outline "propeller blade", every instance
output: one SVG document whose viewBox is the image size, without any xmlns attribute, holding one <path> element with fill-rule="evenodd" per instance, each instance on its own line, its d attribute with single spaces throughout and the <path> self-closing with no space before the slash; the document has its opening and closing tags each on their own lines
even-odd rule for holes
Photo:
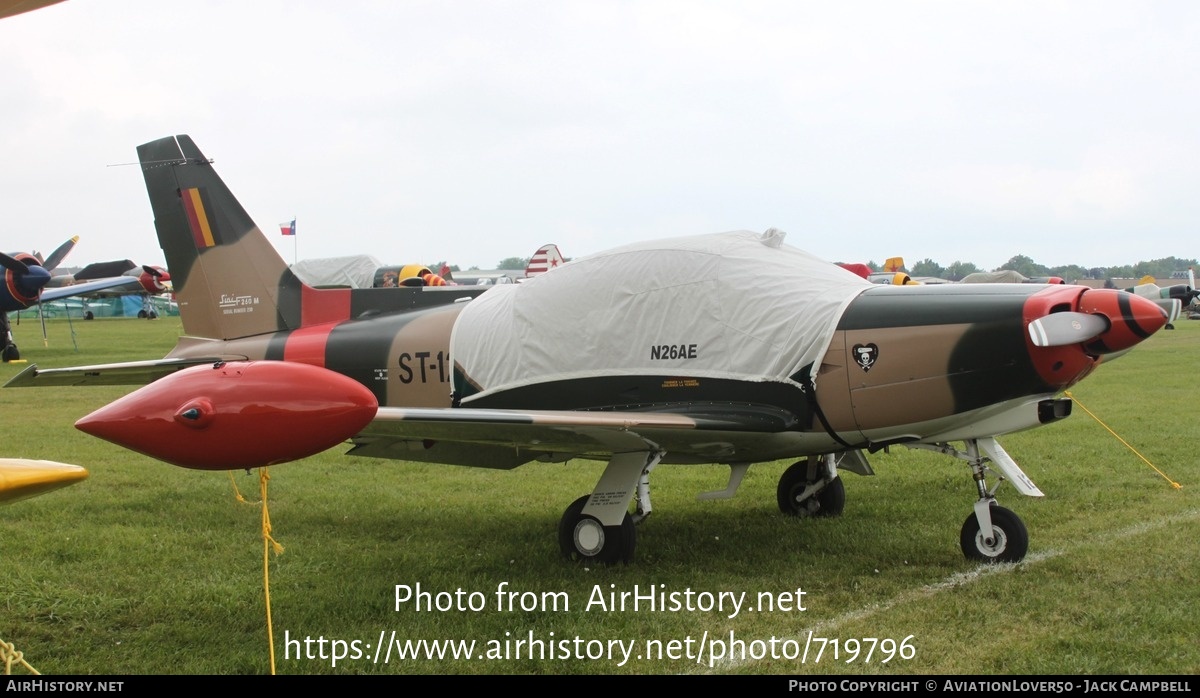
<svg viewBox="0 0 1200 698">
<path fill-rule="evenodd" d="M 4 253 L 0 253 L 0 265 L 18 275 L 23 275 L 27 273 L 28 267 L 21 261 Z"/>
<path fill-rule="evenodd" d="M 1058 312 L 1036 319 L 1029 324 L 1028 329 L 1031 341 L 1035 346 L 1044 347 L 1061 346 L 1085 342 L 1109 330 L 1109 321 L 1102 316 L 1093 314 L 1076 312 Z"/>
<path fill-rule="evenodd" d="M 42 266 L 48 270 L 52 270 L 56 268 L 73 248 L 79 239 L 79 236 L 74 236 L 58 248 L 47 258 Z"/>
</svg>

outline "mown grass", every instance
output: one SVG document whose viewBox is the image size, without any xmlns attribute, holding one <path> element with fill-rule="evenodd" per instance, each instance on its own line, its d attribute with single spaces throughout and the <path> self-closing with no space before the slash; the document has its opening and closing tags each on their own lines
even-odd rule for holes
<svg viewBox="0 0 1200 698">
<path fill-rule="evenodd" d="M 1200 589 L 1194 580 L 1200 567 L 1195 362 L 1200 353 L 1200 322 L 1183 321 L 1098 371 L 1074 390 L 1076 413 L 1064 422 L 1001 439 L 1047 497 L 1026 499 L 1004 484 L 1000 502 L 1020 515 L 1030 530 L 1030 555 L 1022 564 L 981 567 L 963 559 L 957 537 L 974 495 L 966 467 L 938 454 L 902 449 L 872 456 L 877 477 L 846 476 L 847 512 L 834 520 L 791 520 L 776 512 L 775 485 L 787 462 L 752 467 L 737 498 L 714 502 L 696 502 L 695 493 L 725 486 L 725 468 L 661 466 L 652 477 L 655 512 L 639 529 L 635 563 L 606 569 L 562 561 L 554 537 L 561 510 L 592 487 L 603 466 L 597 463 L 535 464 L 504 472 L 346 457 L 342 448 L 269 470 L 268 501 L 273 537 L 286 549 L 269 563 L 270 634 L 266 619 L 259 474 L 202 472 L 177 469 L 73 430 L 73 421 L 129 390 L 121 388 L 0 389 L 5 456 L 70 461 L 90 468 L 90 479 L 69 488 L 0 507 L 0 639 L 13 643 L 39 672 L 59 674 L 260 674 L 272 671 L 271 633 L 277 673 L 562 674 L 706 673 L 849 674 L 1189 674 L 1200 672 Z M 154 320 L 50 321 L 48 348 L 34 322 L 15 327 L 24 357 L 45 367 L 160 357 L 181 333 L 177 317 Z M 520 658 L 371 660 L 382 631 L 399 639 L 475 641 L 478 655 L 494 640 L 511 649 L 517 639 L 636 641 L 635 659 Z M 769 593 L 778 597 L 803 589 L 804 611 L 607 611 L 586 605 L 594 593 L 634 589 L 669 591 Z M 819 638 L 907 638 L 912 658 L 850 655 L 829 645 L 819 661 L 769 656 L 802 646 L 810 633 Z M 486 610 L 417 611 L 411 602 L 396 608 L 395 586 L 419 584 L 428 592 L 481 592 Z M 732 632 L 751 656 L 730 661 L 695 660 L 701 638 L 729 640 Z M 497 610 L 495 591 L 501 582 L 539 602 L 530 610 Z M 676 659 L 638 658 L 648 640 L 678 641 Z M 331 640 L 359 640 L 366 659 L 333 661 Z M 323 659 L 296 658 L 296 638 L 325 639 Z M 1174 487 L 1078 406 L 1084 405 L 1181 488 Z M 8 381 L 22 366 L 0 365 L 0 381 Z"/>
</svg>

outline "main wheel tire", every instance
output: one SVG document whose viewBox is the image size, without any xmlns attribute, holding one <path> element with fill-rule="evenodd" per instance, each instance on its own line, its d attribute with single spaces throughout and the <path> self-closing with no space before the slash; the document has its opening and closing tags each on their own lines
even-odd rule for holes
<svg viewBox="0 0 1200 698">
<path fill-rule="evenodd" d="M 144 310 L 139 310 L 137 316 L 140 319 L 146 319 L 147 317 L 147 312 Z"/>
<path fill-rule="evenodd" d="M 800 517 L 831 517 L 841 515 L 844 510 L 846 496 L 842 479 L 838 477 L 829 482 L 820 492 L 801 501 L 797 499 L 811 483 L 808 479 L 808 463 L 800 460 L 791 466 L 781 475 L 777 488 L 777 500 L 780 510 L 785 514 Z"/>
<path fill-rule="evenodd" d="M 627 511 L 622 522 L 619 526 L 603 526 L 596 517 L 582 515 L 590 495 L 584 495 L 572 503 L 564 512 L 559 524 L 558 537 L 561 551 L 566 558 L 577 561 L 594 561 L 606 564 L 625 563 L 631 562 L 636 544 L 636 530 L 631 516 Z"/>
<path fill-rule="evenodd" d="M 94 319 L 94 315 L 93 311 L 89 310 L 84 312 L 84 319 L 87 320 L 92 320 Z"/>
<path fill-rule="evenodd" d="M 4 362 L 16 361 L 20 359 L 20 354 L 16 344 L 10 344 L 5 346 L 2 353 L 2 358 Z"/>
<path fill-rule="evenodd" d="M 1028 549 L 1028 533 L 1023 523 L 1015 513 L 1003 507 L 992 505 L 990 511 L 993 535 L 989 542 L 983 535 L 977 518 L 973 512 L 965 521 L 961 531 L 960 542 L 964 554 L 968 559 L 984 563 L 1019 562 L 1025 557 Z"/>
</svg>

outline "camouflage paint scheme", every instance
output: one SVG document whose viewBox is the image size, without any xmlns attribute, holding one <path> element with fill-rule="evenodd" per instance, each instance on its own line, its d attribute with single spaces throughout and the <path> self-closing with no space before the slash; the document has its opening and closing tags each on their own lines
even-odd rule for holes
<svg viewBox="0 0 1200 698">
<path fill-rule="evenodd" d="M 1124 352 L 1165 324 L 1157 305 L 1118 291 L 1058 285 L 1001 284 L 870 287 L 855 298 L 842 315 L 813 387 L 801 372 L 791 383 L 724 380 L 676 375 L 622 375 L 538 384 L 495 394 L 461 408 L 457 401 L 472 383 L 450 363 L 450 334 L 463 306 L 489 287 L 416 287 L 316 290 L 299 282 L 187 135 L 160 139 L 138 147 L 157 231 L 174 282 L 186 336 L 163 361 L 45 370 L 30 367 L 8 386 L 141 383 L 188 371 L 166 391 L 153 383 L 78 422 L 81 429 L 179 465 L 212 469 L 252 467 L 280 461 L 280 454 L 255 455 L 252 462 L 215 448 L 206 462 L 206 425 L 247 407 L 276 409 L 281 422 L 303 408 L 320 423 L 322 406 L 303 405 L 308 385 L 339 373 L 368 389 L 378 406 L 366 426 L 328 433 L 329 445 L 351 439 L 353 455 L 508 469 L 533 460 L 602 459 L 609 464 L 593 492 L 570 505 L 559 524 L 559 546 L 568 558 L 614 562 L 632 559 L 635 523 L 650 513 L 648 474 L 658 463 L 726 463 L 732 467 L 729 487 L 706 497 L 731 497 L 750 463 L 799 458 L 779 479 L 779 506 L 787 515 L 824 516 L 841 514 L 845 496 L 838 470 L 872 474 L 864 454 L 893 443 L 929 448 L 967 461 L 979 496 L 960 536 L 964 555 L 984 561 L 1021 560 L 1029 541 L 1017 516 L 998 505 L 984 478 L 994 465 L 1025 495 L 1042 495 L 994 440 L 996 436 L 1061 419 L 1070 414 L 1070 402 L 1058 395 L 1092 371 L 1105 356 Z M 224 405 L 198 408 L 188 400 L 245 377 L 260 362 L 303 364 L 319 369 L 300 377 L 263 371 L 260 381 L 222 392 Z M 1034 343 L 1031 324 L 1049 318 L 1074 327 L 1080 338 Z M 170 459 L 166 446 L 184 436 L 196 440 L 187 463 Z M 151 404 L 163 416 L 154 430 L 145 426 Z M 236 436 L 236 417 L 221 426 Z"/>
</svg>

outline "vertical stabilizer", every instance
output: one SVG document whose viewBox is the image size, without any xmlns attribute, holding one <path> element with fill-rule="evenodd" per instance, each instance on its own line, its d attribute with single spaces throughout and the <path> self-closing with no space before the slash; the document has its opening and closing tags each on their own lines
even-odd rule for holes
<svg viewBox="0 0 1200 698">
<path fill-rule="evenodd" d="M 539 248 L 530 259 L 525 271 L 526 278 L 532 277 L 550 270 L 566 262 L 556 244 L 546 244 Z"/>
<path fill-rule="evenodd" d="M 214 170 L 211 163 L 186 134 L 145 143 L 137 149 L 155 220 L 155 225 L 172 279 L 185 333 L 192 336 L 229 339 L 298 328 L 300 283 Z"/>
</svg>

